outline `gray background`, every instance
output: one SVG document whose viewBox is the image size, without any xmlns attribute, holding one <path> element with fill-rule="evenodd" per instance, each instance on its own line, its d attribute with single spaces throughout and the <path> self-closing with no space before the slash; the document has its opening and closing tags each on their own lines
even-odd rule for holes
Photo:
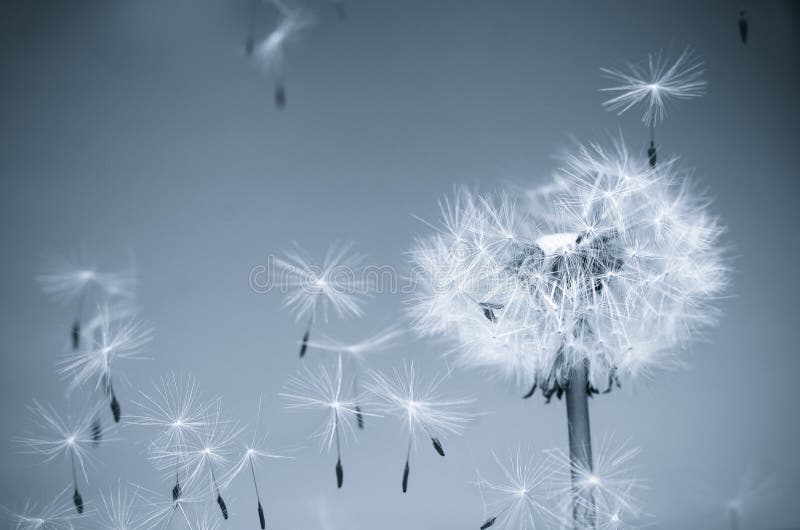
<svg viewBox="0 0 800 530">
<path fill-rule="evenodd" d="M 730 227 L 727 239 L 736 253 L 735 295 L 723 303 L 726 316 L 707 343 L 694 344 L 689 355 L 692 368 L 591 402 L 594 436 L 609 433 L 643 447 L 635 471 L 650 482 L 642 501 L 658 528 L 726 527 L 722 502 L 750 466 L 762 477 L 776 472 L 782 495 L 751 510 L 747 527 L 772 528 L 800 525 L 800 507 L 792 500 L 800 485 L 797 409 L 797 282 L 798 23 L 797 3 L 766 2 L 749 5 L 751 39 L 746 48 L 739 43 L 736 2 L 629 2 L 348 1 L 350 20 L 339 24 L 329 3 L 313 2 L 322 22 L 288 51 L 288 109 L 279 113 L 272 105 L 272 81 L 258 72 L 242 53 L 247 10 L 244 2 L 102 0 L 78 2 L 4 1 L 0 10 L 0 332 L 3 364 L 0 373 L 0 500 L 13 507 L 30 498 L 46 500 L 67 483 L 68 463 L 60 461 L 46 468 L 14 453 L 9 440 L 29 426 L 25 406 L 33 397 L 57 402 L 65 393 L 52 365 L 65 346 L 73 311 L 48 301 L 33 281 L 45 253 L 69 253 L 84 242 L 96 263 L 111 269 L 125 265 L 130 250 L 140 270 L 142 315 L 157 328 L 150 361 L 126 365 L 130 385 L 117 389 L 125 407 L 137 390 L 171 369 L 193 372 L 208 396 L 223 395 L 228 412 L 252 423 L 259 392 L 268 397 L 265 414 L 276 447 L 298 447 L 297 460 L 262 468 L 262 491 L 272 528 L 344 529 L 477 528 L 483 516 L 479 494 L 470 484 L 476 467 L 490 469 L 489 449 L 502 452 L 523 442 L 537 450 L 566 444 L 564 403 L 526 402 L 484 374 L 457 372 L 446 386 L 451 392 L 474 395 L 486 414 L 462 438 L 450 440 L 445 460 L 426 448 L 416 455 L 409 494 L 398 491 L 405 443 L 397 422 L 371 419 L 359 442 L 345 449 L 346 488 L 335 490 L 332 455 L 321 455 L 307 436 L 316 426 L 313 416 L 286 413 L 276 396 L 288 375 L 300 367 L 295 346 L 303 328 L 282 311 L 276 294 L 257 295 L 248 288 L 248 271 L 295 240 L 318 255 L 333 240 L 354 240 L 375 264 L 402 265 L 413 236 L 428 229 L 408 214 L 436 218 L 436 201 L 458 183 L 476 184 L 488 191 L 510 182 L 536 184 L 559 164 L 552 156 L 575 138 L 594 141 L 621 130 L 636 149 L 644 149 L 647 133 L 636 112 L 619 118 L 601 107 L 599 67 L 642 58 L 647 52 L 693 45 L 707 62 L 708 97 L 678 105 L 657 132 L 662 154 L 678 152 L 717 199 L 715 207 Z M 90 500 L 116 477 L 167 491 L 141 456 L 144 433 L 129 426 L 117 434 L 128 440 L 104 447 L 83 495 Z M 326 332 L 351 339 L 400 317 L 402 298 L 385 294 L 372 299 L 362 321 L 328 324 Z M 405 357 L 432 371 L 445 369 L 438 343 L 407 339 L 372 365 L 385 368 Z M 255 527 L 254 497 L 247 477 L 240 478 L 231 491 L 232 528 Z"/>
</svg>

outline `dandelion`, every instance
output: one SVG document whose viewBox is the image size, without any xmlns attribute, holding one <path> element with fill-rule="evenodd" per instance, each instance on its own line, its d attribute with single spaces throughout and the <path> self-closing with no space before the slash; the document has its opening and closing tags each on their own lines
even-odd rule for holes
<svg viewBox="0 0 800 530">
<path fill-rule="evenodd" d="M 315 24 L 314 16 L 302 9 L 290 9 L 280 2 L 273 0 L 272 3 L 280 13 L 280 21 L 273 31 L 260 41 L 252 45 L 252 54 L 255 60 L 266 73 L 274 75 L 276 79 L 275 92 L 275 104 L 278 109 L 285 108 L 286 98 L 284 82 L 285 68 L 285 48 L 286 44 L 296 38 L 297 34 Z"/>
<path fill-rule="evenodd" d="M 256 465 L 261 461 L 265 459 L 283 459 L 292 458 L 271 453 L 266 447 L 267 433 L 261 434 L 259 429 L 261 417 L 262 406 L 262 400 L 260 396 L 256 425 L 253 432 L 253 437 L 249 444 L 246 445 L 243 455 L 235 469 L 230 475 L 235 476 L 247 469 L 250 471 L 257 499 L 257 512 L 261 529 L 264 530 L 266 526 L 266 519 L 259 491 L 258 482 L 256 476 Z"/>
<path fill-rule="evenodd" d="M 319 339 L 307 341 L 307 347 L 345 356 L 351 360 L 355 368 L 354 385 L 357 393 L 359 389 L 360 375 L 367 356 L 381 351 L 392 346 L 398 337 L 402 335 L 404 331 L 395 326 L 391 326 L 361 340 L 353 342 L 345 342 L 322 335 Z M 363 429 L 364 425 L 363 414 L 360 405 L 356 405 L 357 423 L 359 429 Z"/>
<path fill-rule="evenodd" d="M 340 245 L 334 244 L 328 250 L 322 262 L 318 265 L 297 245 L 294 249 L 285 253 L 285 259 L 276 259 L 276 264 L 279 269 L 278 285 L 287 292 L 282 305 L 299 320 L 307 317 L 308 323 L 301 343 L 300 358 L 304 357 L 307 350 L 312 325 L 318 316 L 327 322 L 330 311 L 334 311 L 339 318 L 358 317 L 363 315 L 363 304 L 367 289 L 364 281 L 357 278 L 357 272 L 363 264 L 364 257 L 351 252 L 352 245 Z"/>
<path fill-rule="evenodd" d="M 112 273 L 100 271 L 96 266 L 88 265 L 84 255 L 79 259 L 69 259 L 61 257 L 52 258 L 45 265 L 41 274 L 36 278 L 45 293 L 64 303 L 77 302 L 76 315 L 71 331 L 71 341 L 73 350 L 77 350 L 80 345 L 81 333 L 81 324 L 84 304 L 89 297 L 132 299 L 134 295 L 132 290 L 136 282 L 134 271 L 125 271 Z"/>
<path fill-rule="evenodd" d="M 538 528 L 549 528 L 551 523 L 559 520 L 559 516 L 548 508 L 550 496 L 549 483 L 553 475 L 552 461 L 547 458 L 541 458 L 537 461 L 530 452 L 517 448 L 515 452 L 509 451 L 507 463 L 492 452 L 492 456 L 500 471 L 498 480 L 488 480 L 479 474 L 477 484 L 484 498 L 485 514 L 488 514 L 480 528 L 485 530 L 491 527 L 519 530 L 534 530 Z M 488 494 L 489 502 L 485 502 Z"/>
<path fill-rule="evenodd" d="M 72 486 L 67 486 L 48 503 L 43 506 L 37 506 L 28 500 L 23 508 L 18 511 L 4 509 L 7 513 L 9 520 L 15 530 L 58 530 L 74 528 L 73 524 L 81 515 L 76 515 L 70 503 L 64 498 Z"/>
<path fill-rule="evenodd" d="M 158 469 L 163 470 L 171 469 L 174 461 L 175 483 L 172 490 L 172 498 L 176 503 L 182 496 L 180 471 L 187 466 L 186 454 L 189 447 L 189 443 L 197 438 L 205 427 L 208 419 L 207 412 L 210 406 L 201 402 L 195 378 L 178 376 L 174 373 L 160 379 L 160 384 L 156 384 L 151 396 L 140 391 L 140 400 L 134 403 L 139 412 L 130 419 L 132 424 L 156 428 L 158 432 L 150 444 L 150 454 Z"/>
<path fill-rule="evenodd" d="M 673 100 L 683 100 L 696 98 L 705 94 L 707 83 L 701 78 L 704 72 L 703 62 L 697 59 L 691 49 L 687 47 L 673 63 L 661 53 L 648 55 L 646 66 L 629 63 L 626 69 L 601 68 L 602 72 L 611 80 L 620 84 L 600 90 L 618 94 L 603 103 L 604 107 L 621 114 L 640 104 L 644 107 L 643 122 L 650 127 L 651 136 L 648 151 L 648 157 L 651 167 L 655 167 L 657 157 L 654 136 L 655 125 L 666 117 L 667 105 Z"/>
<path fill-rule="evenodd" d="M 187 482 L 191 482 L 202 479 L 203 474 L 207 472 L 209 489 L 225 520 L 229 517 L 227 505 L 222 496 L 222 492 L 229 484 L 233 474 L 220 476 L 219 472 L 229 466 L 232 453 L 233 444 L 241 433 L 242 429 L 238 424 L 221 417 L 221 400 L 217 400 L 214 406 L 208 409 L 207 416 L 196 440 L 185 449 L 181 448 L 174 454 L 177 459 L 180 455 L 178 451 L 185 451 L 189 472 Z"/>
<path fill-rule="evenodd" d="M 442 442 L 443 436 L 448 434 L 459 435 L 472 417 L 463 409 L 474 401 L 466 399 L 448 399 L 439 392 L 439 388 L 445 377 L 433 377 L 427 382 L 422 379 L 411 363 L 401 372 L 395 368 L 390 377 L 373 371 L 366 388 L 379 399 L 382 406 L 381 411 L 400 417 L 408 430 L 409 440 L 402 482 L 402 492 L 407 491 L 410 468 L 411 447 L 416 445 L 417 436 L 422 434 L 430 440 L 434 449 L 442 458 L 446 455 Z"/>
<path fill-rule="evenodd" d="M 354 423 L 358 412 L 356 408 L 361 400 L 358 395 L 354 394 L 352 382 L 344 379 L 342 371 L 342 358 L 340 354 L 334 371 L 324 364 L 315 371 L 305 366 L 299 375 L 290 377 L 286 386 L 286 391 L 279 394 L 286 400 L 288 409 L 303 410 L 317 410 L 326 412 L 325 421 L 315 435 L 321 440 L 321 448 L 329 450 L 335 445 L 337 454 L 336 473 L 338 489 L 342 487 L 344 474 L 341 458 L 341 448 L 350 436 L 355 437 Z"/>
<path fill-rule="evenodd" d="M 101 390 L 110 399 L 110 405 L 115 422 L 120 422 L 121 410 L 112 381 L 112 363 L 115 367 L 118 361 L 140 359 L 144 348 L 152 338 L 152 330 L 137 319 L 127 316 L 127 309 L 122 309 L 119 317 L 107 304 L 99 306 L 97 315 L 89 323 L 89 338 L 91 342 L 87 347 L 71 354 L 58 361 L 58 371 L 61 375 L 70 379 L 70 388 L 93 383 L 95 390 Z"/>
<path fill-rule="evenodd" d="M 626 381 L 653 377 L 656 372 L 678 365 L 677 354 L 688 345 L 689 340 L 714 324 L 718 313 L 713 305 L 727 288 L 728 276 L 724 247 L 719 243 L 724 228 L 709 211 L 709 200 L 694 188 L 674 159 L 653 169 L 642 159 L 631 155 L 620 138 L 611 149 L 598 145 L 583 146 L 567 162 L 552 185 L 528 193 L 519 205 L 507 195 L 477 197 L 463 190 L 445 211 L 443 223 L 431 237 L 419 239 L 411 253 L 419 287 L 410 301 L 409 311 L 421 334 L 444 334 L 454 340 L 453 352 L 464 367 L 490 368 L 533 393 L 538 388 L 546 398 L 566 396 L 571 458 L 591 470 L 592 462 L 587 396 L 608 391 Z M 483 303 L 492 304 L 489 316 Z"/>
<path fill-rule="evenodd" d="M 73 503 L 78 513 L 82 515 L 84 508 L 83 498 L 79 491 L 79 474 L 88 482 L 88 475 L 85 464 L 90 460 L 89 448 L 97 443 L 102 433 L 98 433 L 99 426 L 95 423 L 96 411 L 91 409 L 75 416 L 69 414 L 62 418 L 53 407 L 34 400 L 28 409 L 39 432 L 28 436 L 18 437 L 13 440 L 20 452 L 39 456 L 45 464 L 63 456 L 69 460 L 71 469 L 73 489 Z"/>
</svg>

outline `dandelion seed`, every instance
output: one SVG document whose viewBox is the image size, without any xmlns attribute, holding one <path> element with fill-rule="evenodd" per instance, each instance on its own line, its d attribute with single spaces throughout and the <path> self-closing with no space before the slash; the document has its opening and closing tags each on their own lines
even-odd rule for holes
<svg viewBox="0 0 800 530">
<path fill-rule="evenodd" d="M 353 424 L 357 416 L 356 406 L 363 398 L 354 393 L 352 382 L 344 379 L 342 369 L 342 358 L 340 354 L 334 370 L 323 364 L 316 372 L 305 366 L 299 375 L 290 377 L 286 386 L 286 391 L 280 394 L 287 402 L 287 408 L 297 410 L 311 410 L 324 411 L 326 415 L 323 425 L 315 434 L 321 441 L 321 448 L 329 450 L 335 445 L 337 454 L 336 473 L 338 488 L 342 487 L 344 474 L 341 460 L 342 446 L 351 437 L 355 437 L 355 428 Z"/>
<path fill-rule="evenodd" d="M 221 412 L 221 400 L 217 399 L 213 406 L 207 410 L 207 417 L 202 426 L 196 440 L 191 441 L 185 451 L 189 472 L 187 478 L 187 483 L 191 483 L 202 478 L 203 474 L 207 472 L 209 491 L 219 507 L 224 519 L 228 520 L 228 510 L 222 494 L 234 476 L 233 472 L 220 476 L 218 471 L 226 469 L 230 466 L 233 452 L 233 446 L 243 429 L 236 423 L 223 418 Z"/>
<path fill-rule="evenodd" d="M 277 108 L 281 109 L 285 106 L 286 100 L 285 88 L 283 82 L 283 78 L 285 74 L 285 47 L 287 43 L 295 39 L 300 32 L 314 25 L 315 19 L 311 14 L 303 10 L 290 10 L 281 5 L 276 5 L 281 14 L 281 19 L 275 29 L 259 42 L 254 42 L 252 54 L 257 64 L 267 73 L 276 77 L 275 93 L 275 103 Z"/>
<path fill-rule="evenodd" d="M 532 452 L 518 448 L 514 451 L 509 451 L 507 462 L 502 460 L 493 452 L 491 453 L 500 475 L 500 480 L 489 480 L 479 474 L 477 484 L 484 499 L 484 508 L 490 515 L 481 526 L 483 530 L 495 526 L 517 530 L 534 530 L 542 527 L 547 528 L 559 520 L 556 514 L 547 507 L 550 496 L 548 484 L 553 475 L 551 461 L 546 458 L 535 458 Z M 489 497 L 488 503 L 485 496 Z"/>
<path fill-rule="evenodd" d="M 423 272 L 408 309 L 420 334 L 445 334 L 455 342 L 451 352 L 467 367 L 491 368 L 528 392 L 526 398 L 540 389 L 545 399 L 566 397 L 572 456 L 591 469 L 591 445 L 588 417 L 588 396 L 608 391 L 626 381 L 652 377 L 658 371 L 679 365 L 678 355 L 691 339 L 715 323 L 718 312 L 713 305 L 729 286 L 726 252 L 720 241 L 724 228 L 709 211 L 709 200 L 693 188 L 687 175 L 674 160 L 665 160 L 653 169 L 645 158 L 631 155 L 620 138 L 610 149 L 597 144 L 581 147 L 569 159 L 552 184 L 526 193 L 528 200 L 517 205 L 506 195 L 475 197 L 463 190 L 443 210 L 443 221 L 430 237 L 418 239 L 411 253 L 414 268 Z M 484 301 L 503 307 L 488 318 L 479 303 Z"/>
<path fill-rule="evenodd" d="M 95 418 L 92 423 L 91 434 L 91 438 L 92 442 L 95 447 L 99 446 L 102 438 L 102 425 L 100 422 L 99 418 Z"/>
<path fill-rule="evenodd" d="M 187 453 L 190 443 L 199 437 L 203 429 L 207 427 L 208 414 L 211 404 L 201 402 L 196 381 L 193 377 L 177 376 L 174 372 L 160 379 L 160 384 L 155 385 L 151 396 L 140 391 L 140 400 L 134 403 L 139 413 L 129 418 L 132 424 L 155 428 L 159 431 L 150 444 L 150 457 L 160 471 L 164 471 L 174 469 L 175 482 L 171 491 L 173 502 L 182 498 L 181 473 L 182 468 L 187 476 Z"/>
<path fill-rule="evenodd" d="M 99 306 L 97 315 L 89 321 L 87 329 L 90 342 L 86 348 L 68 355 L 57 362 L 58 371 L 60 375 L 70 380 L 70 389 L 93 383 L 96 390 L 102 389 L 109 398 L 115 422 L 119 422 L 121 415 L 121 409 L 113 388 L 112 366 L 116 366 L 119 361 L 142 359 L 143 350 L 152 338 L 152 329 L 130 316 L 130 310 L 126 307 L 112 309 L 106 304 Z"/>
<path fill-rule="evenodd" d="M 366 293 L 366 283 L 356 278 L 364 260 L 363 256 L 351 253 L 351 245 L 335 245 L 330 248 L 319 266 L 299 247 L 285 253 L 285 259 L 277 259 L 276 264 L 279 269 L 277 283 L 288 290 L 282 305 L 299 320 L 308 316 L 308 325 L 301 344 L 300 357 L 304 357 L 309 344 L 311 328 L 318 316 L 327 323 L 330 309 L 340 318 L 363 316 L 363 304 Z"/>
<path fill-rule="evenodd" d="M 79 473 L 88 483 L 88 475 L 85 464 L 90 461 L 89 447 L 96 445 L 95 439 L 102 437 L 102 426 L 99 433 L 95 431 L 96 425 L 95 420 L 97 413 L 96 407 L 75 416 L 69 414 L 63 418 L 50 406 L 44 405 L 35 400 L 28 408 L 40 433 L 28 436 L 14 438 L 13 442 L 22 453 L 37 455 L 41 457 L 43 463 L 48 463 L 62 456 L 69 460 L 71 469 L 73 489 L 73 504 L 80 515 L 83 511 L 83 499 L 79 491 Z"/>
<path fill-rule="evenodd" d="M 62 302 L 67 303 L 77 301 L 76 316 L 70 331 L 70 337 L 73 350 L 77 350 L 80 346 L 81 332 L 81 324 L 84 302 L 93 295 L 113 298 L 132 299 L 134 295 L 132 290 L 136 282 L 134 272 L 130 271 L 111 273 L 102 272 L 95 266 L 85 265 L 87 259 L 83 255 L 77 259 L 70 259 L 59 257 L 49 259 L 45 265 L 42 272 L 37 278 L 43 292 Z"/>
<path fill-rule="evenodd" d="M 402 483 L 404 494 L 407 488 L 411 451 L 416 439 L 416 435 L 421 432 L 430 440 L 436 452 L 441 456 L 445 455 L 440 437 L 445 434 L 460 435 L 472 416 L 463 409 L 474 401 L 465 399 L 459 400 L 447 399 L 439 393 L 438 389 L 445 378 L 435 377 L 426 382 L 417 374 L 412 363 L 404 366 L 403 373 L 394 368 L 391 378 L 373 370 L 366 386 L 367 390 L 378 398 L 381 404 L 379 410 L 388 414 L 399 416 L 403 421 L 409 433 L 409 441 Z"/>
<path fill-rule="evenodd" d="M 649 127 L 666 118 L 666 105 L 672 100 L 692 99 L 704 95 L 707 83 L 700 78 L 703 74 L 703 63 L 696 58 L 691 48 L 686 48 L 673 63 L 661 53 L 650 54 L 645 67 L 634 64 L 628 64 L 627 71 L 607 68 L 600 69 L 611 80 L 619 82 L 619 85 L 601 89 L 606 92 L 619 94 L 603 103 L 605 107 L 620 114 L 641 103 L 645 108 L 643 120 Z"/>
<path fill-rule="evenodd" d="M 397 339 L 405 332 L 396 326 L 391 326 L 355 342 L 347 342 L 324 336 L 312 341 L 308 341 L 308 346 L 315 349 L 344 356 L 352 361 L 354 372 L 354 385 L 356 393 L 360 391 L 359 383 L 361 374 L 368 357 L 394 345 Z M 364 429 L 364 417 L 360 405 L 356 404 L 355 408 L 357 424 L 359 429 Z"/>
<path fill-rule="evenodd" d="M 550 451 L 555 466 L 562 471 L 555 476 L 553 487 L 558 494 L 564 498 L 568 498 L 572 495 L 584 500 L 587 504 L 579 508 L 584 511 L 589 511 L 595 522 L 600 526 L 616 521 L 621 522 L 622 517 L 639 518 L 642 514 L 637 501 L 637 493 L 644 488 L 644 483 L 633 476 L 631 464 L 640 451 L 638 447 L 633 447 L 626 443 L 616 443 L 611 436 L 606 436 L 598 443 L 593 444 L 591 449 L 594 459 L 589 459 L 590 465 L 585 461 L 575 459 L 559 450 Z"/>
<path fill-rule="evenodd" d="M 246 469 L 250 470 L 257 499 L 257 507 L 259 520 L 262 530 L 265 528 L 265 517 L 256 476 L 256 464 L 260 461 L 266 459 L 288 459 L 292 457 L 282 456 L 271 452 L 266 448 L 268 435 L 267 433 L 262 434 L 259 429 L 261 423 L 262 399 L 260 396 L 259 401 L 256 425 L 253 431 L 253 437 L 249 444 L 245 446 L 244 453 L 238 464 L 232 473 L 233 478 Z"/>
</svg>

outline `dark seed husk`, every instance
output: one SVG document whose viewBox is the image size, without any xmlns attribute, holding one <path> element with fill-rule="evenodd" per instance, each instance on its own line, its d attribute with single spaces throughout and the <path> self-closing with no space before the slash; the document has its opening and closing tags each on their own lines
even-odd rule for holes
<svg viewBox="0 0 800 530">
<path fill-rule="evenodd" d="M 180 498 L 182 493 L 180 484 L 181 483 L 177 482 L 176 483 L 172 490 L 172 497 L 174 502 L 177 502 Z"/>
<path fill-rule="evenodd" d="M 495 516 L 488 519 L 480 526 L 480 530 L 485 530 L 489 528 L 495 524 L 497 516 Z"/>
<path fill-rule="evenodd" d="M 73 350 L 77 350 L 80 345 L 80 329 L 81 331 L 80 321 L 76 320 L 73 324 L 71 330 L 71 334 L 72 346 Z"/>
<path fill-rule="evenodd" d="M 443 457 L 445 456 L 445 453 L 442 445 L 438 438 L 432 437 L 431 440 L 434 448 L 439 455 Z"/>
<path fill-rule="evenodd" d="M 402 489 L 403 493 L 407 493 L 407 488 L 410 470 L 408 459 L 405 464 L 402 483 Z"/>
<path fill-rule="evenodd" d="M 337 481 L 338 488 L 342 488 L 343 482 L 343 467 L 339 458 L 337 461 L 336 467 L 336 471 Z"/>
<path fill-rule="evenodd" d="M 227 520 L 228 518 L 228 512 L 226 504 L 222 497 L 218 494 L 216 501 L 219 506 L 222 513 L 224 519 Z"/>
<path fill-rule="evenodd" d="M 259 500 L 258 505 L 258 512 L 260 524 L 260 529 L 264 530 L 266 526 L 265 521 L 265 517 L 263 509 L 261 504 Z"/>
<path fill-rule="evenodd" d="M 76 508 L 78 514 L 82 514 L 84 510 L 83 501 L 82 497 L 77 488 L 75 488 L 73 496 L 73 502 Z"/>
<path fill-rule="evenodd" d="M 119 403 L 115 395 L 112 398 L 110 405 L 114 420 L 117 423 L 119 423 L 121 416 L 121 408 Z"/>
<path fill-rule="evenodd" d="M 360 406 L 356 405 L 355 409 L 356 411 L 356 416 L 358 428 L 363 430 L 364 426 L 364 423 L 362 411 L 361 412 Z"/>
</svg>

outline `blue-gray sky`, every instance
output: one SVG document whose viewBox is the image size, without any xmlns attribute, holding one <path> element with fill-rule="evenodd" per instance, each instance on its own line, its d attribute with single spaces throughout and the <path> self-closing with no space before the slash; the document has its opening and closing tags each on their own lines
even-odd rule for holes
<svg viewBox="0 0 800 530">
<path fill-rule="evenodd" d="M 52 2 L 7 0 L 0 5 L 0 294 L 3 369 L 0 373 L 0 496 L 3 504 L 20 505 L 28 498 L 46 500 L 68 482 L 69 464 L 60 460 L 46 468 L 14 453 L 9 440 L 29 427 L 25 405 L 35 398 L 60 402 L 66 389 L 52 366 L 66 344 L 72 309 L 54 304 L 39 291 L 34 278 L 47 253 L 70 253 L 84 244 L 96 263 L 112 268 L 125 265 L 131 252 L 139 269 L 141 315 L 157 329 L 148 361 L 128 364 L 128 384 L 118 390 L 124 403 L 168 370 L 192 371 L 208 396 L 223 395 L 229 413 L 252 423 L 260 392 L 266 397 L 265 419 L 277 447 L 301 446 L 294 461 L 276 463 L 263 470 L 263 494 L 272 528 L 344 529 L 477 528 L 484 517 L 473 470 L 491 466 L 490 449 L 502 452 L 523 442 L 538 450 L 567 444 L 564 404 L 527 401 L 482 373 L 455 372 L 445 386 L 454 393 L 475 395 L 483 415 L 462 438 L 451 440 L 445 460 L 424 449 L 418 455 L 409 494 L 398 491 L 405 444 L 397 423 L 372 419 L 358 442 L 345 449 L 347 480 L 344 490 L 335 489 L 332 458 L 306 439 L 316 426 L 312 417 L 285 413 L 277 395 L 287 377 L 300 367 L 295 346 L 304 329 L 281 310 L 279 297 L 249 290 L 249 269 L 295 241 L 319 255 L 332 240 L 354 241 L 373 263 L 402 266 L 413 236 L 428 229 L 409 214 L 431 219 L 437 215 L 437 200 L 461 183 L 492 191 L 510 182 L 531 185 L 544 181 L 559 164 L 553 156 L 573 140 L 600 140 L 621 132 L 636 149 L 644 148 L 648 133 L 635 112 L 619 117 L 602 109 L 600 67 L 643 58 L 648 52 L 693 46 L 707 64 L 708 96 L 676 105 L 656 133 L 662 153 L 677 153 L 716 199 L 714 207 L 730 228 L 726 238 L 736 256 L 733 295 L 722 303 L 726 316 L 705 342 L 692 345 L 686 359 L 692 367 L 591 401 L 592 427 L 597 438 L 609 433 L 643 448 L 635 471 L 649 482 L 642 502 L 656 528 L 726 528 L 725 513 L 705 492 L 731 495 L 749 466 L 762 478 L 775 473 L 782 494 L 753 508 L 746 527 L 777 528 L 800 525 L 800 509 L 790 498 L 800 486 L 797 409 L 798 242 L 797 181 L 800 10 L 792 1 L 747 4 L 751 37 L 746 47 L 739 42 L 737 2 L 347 1 L 349 20 L 340 24 L 329 2 L 308 0 L 321 22 L 287 50 L 287 108 L 280 113 L 272 105 L 272 83 L 243 54 L 248 9 L 245 2 L 171 0 Z M 124 440 L 102 448 L 83 496 L 96 501 L 98 489 L 122 479 L 164 489 L 143 455 L 145 433 L 128 426 L 118 433 Z M 370 300 L 363 320 L 325 325 L 325 331 L 350 339 L 402 318 L 401 297 L 385 295 Z M 445 370 L 440 343 L 408 338 L 374 364 L 381 369 L 411 359 L 430 372 Z M 249 482 L 243 477 L 231 487 L 232 528 L 245 528 L 255 512 Z M 261 20 L 265 27 L 276 20 L 266 9 Z"/>
</svg>

